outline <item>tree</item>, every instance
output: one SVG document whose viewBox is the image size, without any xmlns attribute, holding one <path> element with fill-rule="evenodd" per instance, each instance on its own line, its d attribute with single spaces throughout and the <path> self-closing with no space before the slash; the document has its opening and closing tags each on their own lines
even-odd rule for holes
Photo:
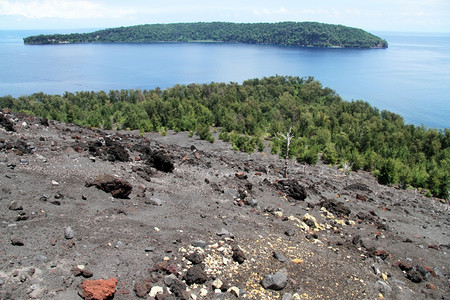
<svg viewBox="0 0 450 300">
<path fill-rule="evenodd" d="M 208 125 L 204 124 L 200 125 L 199 125 L 198 129 L 196 134 L 198 135 L 200 139 L 208 141 L 211 143 L 213 143 L 215 139 L 214 138 L 212 135 L 212 134 Z"/>
<path fill-rule="evenodd" d="M 330 142 L 331 143 L 327 143 L 323 152 L 323 154 L 322 158 L 324 162 L 324 163 L 334 165 L 338 162 L 338 158 L 336 150 L 334 144 Z"/>
<path fill-rule="evenodd" d="M 397 162 L 394 159 L 390 158 L 385 160 L 384 160 L 378 176 L 378 180 L 380 184 L 389 185 L 395 184 L 398 182 L 399 178 Z"/>
<path fill-rule="evenodd" d="M 297 161 L 301 163 L 305 163 L 310 165 L 314 165 L 317 163 L 318 159 L 318 151 L 317 147 L 307 147 L 307 148 L 300 151 L 300 155 L 298 156 L 297 157 Z"/>
<path fill-rule="evenodd" d="M 289 149 L 293 136 L 292 131 L 292 127 L 290 127 L 288 132 L 285 134 L 283 134 L 279 133 L 280 136 L 285 139 L 286 145 L 285 161 L 284 172 L 284 177 L 287 178 L 287 173 L 289 157 Z"/>
</svg>

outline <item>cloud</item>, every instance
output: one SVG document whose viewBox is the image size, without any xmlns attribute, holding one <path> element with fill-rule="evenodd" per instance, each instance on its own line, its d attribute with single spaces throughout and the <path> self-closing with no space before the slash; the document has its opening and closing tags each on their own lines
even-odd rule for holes
<svg viewBox="0 0 450 300">
<path fill-rule="evenodd" d="M 0 15 L 17 15 L 32 19 L 51 18 L 74 19 L 99 18 L 119 18 L 134 13 L 134 10 L 128 10 L 105 6 L 97 2 L 86 0 L 44 0 L 18 1 L 0 0 Z"/>
<path fill-rule="evenodd" d="M 404 16 L 411 16 L 416 17 L 423 16 L 426 14 L 422 11 L 415 11 L 413 12 L 402 12 L 401 15 Z"/>
<path fill-rule="evenodd" d="M 279 7 L 281 8 L 273 9 L 266 9 L 268 8 L 258 9 L 257 9 L 252 12 L 256 15 L 262 15 L 285 14 L 289 14 L 289 11 L 284 7 Z"/>
</svg>

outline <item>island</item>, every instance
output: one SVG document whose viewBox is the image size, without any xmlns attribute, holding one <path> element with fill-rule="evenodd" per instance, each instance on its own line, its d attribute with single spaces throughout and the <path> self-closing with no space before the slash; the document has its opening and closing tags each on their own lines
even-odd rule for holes
<svg viewBox="0 0 450 300">
<path fill-rule="evenodd" d="M 241 23 L 219 22 L 199 22 L 193 23 L 149 24 L 124 27 L 111 28 L 88 33 L 57 34 L 32 36 L 24 38 L 24 43 L 28 45 L 61 44 L 86 43 L 139 43 L 162 42 L 217 42 L 279 45 L 309 47 L 336 48 L 387 48 L 388 44 L 386 40 L 361 29 L 340 25 L 327 24 L 315 22 L 291 22 L 269 23 Z"/>
</svg>

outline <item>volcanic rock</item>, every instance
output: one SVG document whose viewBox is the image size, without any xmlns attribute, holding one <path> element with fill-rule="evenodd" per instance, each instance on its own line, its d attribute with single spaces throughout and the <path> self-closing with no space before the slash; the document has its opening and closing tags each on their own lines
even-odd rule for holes
<svg viewBox="0 0 450 300">
<path fill-rule="evenodd" d="M 105 142 L 107 147 L 107 151 L 108 157 L 107 155 L 107 160 L 112 162 L 117 161 L 126 162 L 130 160 L 129 154 L 127 150 L 121 145 L 119 143 L 115 142 L 110 139 L 106 139 Z"/>
<path fill-rule="evenodd" d="M 115 177 L 115 176 L 107 174 L 97 176 L 92 182 L 86 182 L 86 187 L 95 186 L 99 189 L 111 194 L 114 198 L 118 198 L 125 199 L 128 197 L 132 190 L 131 184 L 124 180 Z"/>
<path fill-rule="evenodd" d="M 342 203 L 334 199 L 328 199 L 319 203 L 320 206 L 325 208 L 330 212 L 338 216 L 348 216 L 351 212 L 351 210 Z"/>
<path fill-rule="evenodd" d="M 244 262 L 245 262 L 246 258 L 244 253 L 240 248 L 236 247 L 235 246 L 232 250 L 233 252 L 232 256 L 233 260 L 241 264 Z"/>
<path fill-rule="evenodd" d="M 356 194 L 356 199 L 363 201 L 367 201 L 367 200 L 366 196 L 365 196 L 361 194 Z"/>
<path fill-rule="evenodd" d="M 274 184 L 275 185 L 277 189 L 284 192 L 288 196 L 294 199 L 294 200 L 303 201 L 306 199 L 307 195 L 306 189 L 297 181 L 295 180 L 281 180 Z"/>
<path fill-rule="evenodd" d="M 261 282 L 261 284 L 265 289 L 278 290 L 276 291 L 281 290 L 285 288 L 287 284 L 288 280 L 288 274 L 286 269 L 282 269 L 277 272 L 272 274 L 267 274 Z"/>
<path fill-rule="evenodd" d="M 208 279 L 208 276 L 204 269 L 204 265 L 202 264 L 199 264 L 192 266 L 187 272 L 184 277 L 185 280 L 188 285 L 191 285 L 195 283 L 197 284 L 201 284 L 205 283 Z"/>
<path fill-rule="evenodd" d="M 2 113 L 0 113 L 0 125 L 4 127 L 6 131 L 15 131 L 13 122 L 6 116 Z"/>
<path fill-rule="evenodd" d="M 288 260 L 286 256 L 283 253 L 276 251 L 273 252 L 273 257 L 279 261 L 282 262 L 286 262 Z"/>
<path fill-rule="evenodd" d="M 412 270 L 413 267 L 408 263 L 406 262 L 399 262 L 398 264 L 399 268 L 403 271 L 407 271 L 405 272 Z"/>
<path fill-rule="evenodd" d="M 64 237 L 67 239 L 72 239 L 74 237 L 74 233 L 71 227 L 66 227 L 64 231 Z"/>
<path fill-rule="evenodd" d="M 191 242 L 191 245 L 194 247 L 205 248 L 207 244 L 205 241 L 201 240 L 195 240 Z"/>
<path fill-rule="evenodd" d="M 176 275 L 171 274 L 171 275 L 165 277 L 164 280 L 165 284 L 170 288 L 170 290 L 174 295 L 178 297 L 182 297 L 183 293 L 186 291 L 187 285 L 182 281 L 175 276 Z"/>
<path fill-rule="evenodd" d="M 114 294 L 116 290 L 117 280 L 116 278 L 111 278 L 107 280 L 102 279 L 94 280 L 86 280 L 80 285 L 81 290 L 79 294 L 83 299 L 90 300 L 105 300 L 111 298 Z"/>
<path fill-rule="evenodd" d="M 150 280 L 145 280 L 141 281 L 138 281 L 135 283 L 134 290 L 136 294 L 139 298 L 144 298 L 147 296 L 151 289 L 151 285 L 149 281 Z"/>
<path fill-rule="evenodd" d="M 151 166 L 160 171 L 167 172 L 165 173 L 171 172 L 173 171 L 175 167 L 171 159 L 163 152 L 159 151 L 154 151 L 156 152 L 151 153 L 149 158 L 147 160 L 147 164 Z"/>
<path fill-rule="evenodd" d="M 190 261 L 195 265 L 195 264 L 199 264 L 203 261 L 203 257 L 197 252 L 195 252 L 186 256 L 186 259 Z"/>
<path fill-rule="evenodd" d="M 16 238 L 12 238 L 11 240 L 11 244 L 15 246 L 24 246 L 23 240 L 22 242 L 21 240 Z"/>
<path fill-rule="evenodd" d="M 15 201 L 13 201 L 9 204 L 8 208 L 11 210 L 23 210 L 23 206 L 21 205 L 17 202 Z"/>
<path fill-rule="evenodd" d="M 407 272 L 406 277 L 410 280 L 415 283 L 419 283 L 423 281 L 424 280 L 424 276 L 419 272 L 415 270 L 411 270 Z"/>
</svg>

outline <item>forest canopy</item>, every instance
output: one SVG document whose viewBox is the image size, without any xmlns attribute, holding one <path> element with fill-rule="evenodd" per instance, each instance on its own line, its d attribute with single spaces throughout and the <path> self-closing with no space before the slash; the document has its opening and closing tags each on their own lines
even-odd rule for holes
<svg viewBox="0 0 450 300">
<path fill-rule="evenodd" d="M 24 43 L 29 45 L 42 44 L 89 43 L 137 43 L 160 42 L 178 42 L 209 41 L 235 43 L 266 44 L 287 45 L 307 47 L 334 47 L 357 48 L 387 48 L 388 45 L 386 41 L 361 29 L 351 27 L 313 22 L 252 23 L 209 22 L 193 23 L 152 24 L 113 28 L 87 33 L 59 34 L 31 36 L 24 38 Z"/>
<path fill-rule="evenodd" d="M 251 152 L 264 150 L 264 142 L 270 144 L 272 153 L 285 156 L 286 146 L 279 133 L 286 133 L 291 127 L 293 136 L 289 150 L 289 157 L 297 159 L 300 163 L 315 164 L 318 160 L 319 152 L 324 163 L 332 165 L 348 164 L 355 170 L 363 169 L 372 172 L 383 185 L 398 184 L 403 187 L 427 188 L 428 194 L 448 198 L 450 163 L 450 129 L 441 130 L 406 124 L 401 116 L 388 111 L 381 111 L 361 100 L 349 102 L 342 100 L 332 89 L 325 87 L 311 77 L 306 78 L 276 76 L 257 79 L 251 79 L 241 83 L 219 83 L 178 85 L 162 90 L 158 88 L 151 90 L 112 90 L 108 92 L 67 92 L 62 95 L 51 95 L 40 93 L 14 98 L 10 96 L 0 97 L 0 107 L 51 119 L 87 126 L 108 129 L 138 129 L 142 132 L 158 131 L 164 134 L 168 129 L 195 133 L 201 138 L 214 143 L 211 128 L 220 129 L 219 138 L 231 142 L 235 150 Z"/>
</svg>

